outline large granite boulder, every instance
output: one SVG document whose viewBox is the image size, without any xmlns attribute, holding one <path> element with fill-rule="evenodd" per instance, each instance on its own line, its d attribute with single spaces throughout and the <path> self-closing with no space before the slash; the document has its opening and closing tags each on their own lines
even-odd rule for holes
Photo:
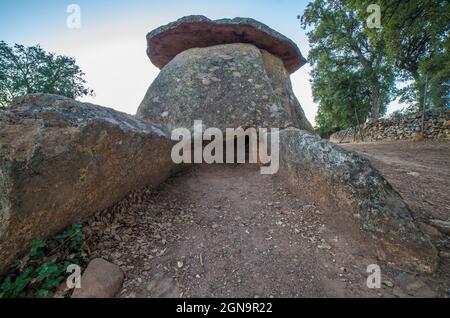
<svg viewBox="0 0 450 318">
<path fill-rule="evenodd" d="M 240 19 L 212 21 L 202 16 L 185 18 L 151 32 L 147 37 L 149 58 L 162 70 L 150 87 L 135 117 L 106 108 L 53 95 L 35 94 L 16 99 L 8 110 L 0 114 L 0 273 L 21 252 L 34 237 L 51 235 L 68 225 L 112 205 L 130 191 L 147 186 L 156 186 L 168 177 L 176 168 L 170 156 L 173 144 L 169 137 L 173 129 L 183 127 L 192 129 L 195 120 L 202 120 L 205 127 L 217 127 L 223 131 L 227 128 L 280 128 L 280 172 L 294 191 L 307 199 L 332 208 L 336 211 L 336 222 L 344 224 L 344 230 L 350 229 L 353 223 L 376 239 L 383 251 L 405 264 L 422 271 L 434 271 L 438 254 L 427 237 L 415 225 L 409 209 L 398 194 L 376 170 L 361 156 L 344 150 L 316 136 L 292 90 L 289 75 L 306 62 L 293 42 L 259 22 L 249 19 Z"/>
<path fill-rule="evenodd" d="M 195 120 L 202 120 L 205 127 L 217 127 L 223 131 L 227 128 L 250 127 L 278 128 L 295 127 L 313 132 L 313 128 L 306 118 L 303 111 L 292 90 L 289 74 L 280 58 L 251 44 L 243 44 L 237 43 L 201 48 L 194 48 L 181 52 L 164 67 L 149 89 L 137 112 L 139 118 L 161 125 L 170 131 L 180 127 L 191 128 Z"/>
<path fill-rule="evenodd" d="M 172 143 L 165 132 L 155 126 L 140 121 L 132 116 L 106 108 L 54 95 L 35 94 L 17 98 L 8 109 L 0 114 L 0 272 L 26 247 L 29 241 L 38 236 L 48 236 L 83 218 L 108 207 L 122 198 L 130 191 L 146 186 L 154 186 L 166 179 L 174 167 L 170 155 Z"/>
<path fill-rule="evenodd" d="M 336 211 L 336 222 L 341 222 L 344 228 L 351 229 L 352 224 L 355 224 L 377 241 L 379 248 L 392 260 L 401 261 L 401 265 L 416 270 L 427 272 L 432 272 L 437 267 L 437 252 L 427 236 L 416 226 L 409 209 L 400 196 L 372 165 L 369 161 L 356 153 L 345 150 L 329 142 L 307 132 L 291 128 L 280 131 L 280 174 L 291 188 L 305 198 Z"/>
<path fill-rule="evenodd" d="M 292 189 L 309 201 L 314 201 L 336 211 L 336 222 L 342 225 L 341 230 L 346 231 L 356 228 L 359 236 L 361 229 L 375 239 L 378 249 L 392 260 L 401 260 L 403 264 L 415 270 L 430 272 L 437 267 L 437 252 L 426 235 L 417 228 L 408 208 L 400 196 L 378 172 L 361 156 L 346 151 L 320 139 L 314 132 L 292 90 L 289 75 L 305 62 L 299 50 L 282 36 L 253 20 L 243 19 L 212 21 L 204 17 L 193 16 L 184 18 L 150 32 L 147 36 L 148 48 L 147 53 L 153 63 L 163 69 L 150 87 L 138 110 L 137 116 L 146 121 L 157 123 L 169 131 L 182 127 L 192 129 L 194 120 L 202 120 L 205 127 L 217 127 L 223 131 L 227 128 L 247 127 L 280 128 L 280 172 Z"/>
<path fill-rule="evenodd" d="M 252 44 L 281 58 L 286 69 L 289 73 L 293 73 L 306 63 L 305 59 L 297 46 L 293 41 L 262 23 L 253 19 L 249 18 L 222 19 L 213 21 L 204 16 L 195 15 L 183 17 L 176 21 L 160 27 L 147 34 L 147 54 L 154 65 L 161 69 L 166 65 L 177 55 L 182 52 L 192 48 L 201 48 L 224 44 L 239 43 L 245 43 Z"/>
</svg>

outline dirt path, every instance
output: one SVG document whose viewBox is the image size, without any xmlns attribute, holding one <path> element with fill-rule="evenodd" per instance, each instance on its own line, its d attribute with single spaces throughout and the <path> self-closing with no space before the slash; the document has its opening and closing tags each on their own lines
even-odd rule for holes
<svg viewBox="0 0 450 318">
<path fill-rule="evenodd" d="M 426 222 L 432 218 L 450 221 L 450 143 L 446 142 L 416 142 L 402 141 L 400 142 L 372 143 L 362 144 L 349 144 L 341 146 L 347 149 L 358 151 L 370 159 L 372 163 L 399 192 L 413 211 L 417 219 Z"/>
<path fill-rule="evenodd" d="M 394 290 L 404 282 L 396 283 L 398 273 L 386 269 L 383 273 L 384 284 L 382 289 L 367 289 L 367 266 L 378 262 L 362 243 L 352 241 L 343 234 L 333 229 L 333 220 L 327 211 L 321 211 L 307 202 L 302 202 L 283 187 L 277 177 L 260 174 L 257 165 L 212 165 L 207 166 L 197 166 L 174 177 L 153 191 L 149 189 L 132 194 L 114 207 L 90 220 L 86 232 L 91 257 L 102 257 L 118 265 L 125 271 L 126 279 L 119 297 L 360 297 L 391 297 L 405 294 L 404 289 Z M 408 290 L 410 295 L 434 296 L 445 291 L 445 286 L 435 280 Z M 416 282 L 416 277 L 411 277 L 406 283 Z"/>
<path fill-rule="evenodd" d="M 450 142 L 434 142 L 428 141 L 422 142 L 398 141 L 394 142 L 355 144 L 342 145 L 344 148 L 356 151 L 366 156 L 401 195 L 410 208 L 421 229 L 429 235 L 433 243 L 441 253 L 440 266 L 435 276 L 447 281 L 445 285 L 450 296 L 450 237 L 441 233 L 430 225 L 432 219 L 450 221 Z"/>
</svg>

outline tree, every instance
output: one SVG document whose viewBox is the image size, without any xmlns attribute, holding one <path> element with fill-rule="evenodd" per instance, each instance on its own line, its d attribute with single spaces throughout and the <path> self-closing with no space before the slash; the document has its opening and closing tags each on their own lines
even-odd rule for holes
<svg viewBox="0 0 450 318">
<path fill-rule="evenodd" d="M 363 74 L 359 72 L 355 72 L 355 63 L 348 62 L 340 64 L 338 61 L 332 59 L 330 55 L 326 55 L 312 72 L 313 81 L 312 86 L 314 101 L 319 103 L 319 110 L 316 117 L 317 131 L 323 138 L 328 138 L 330 134 L 345 128 L 356 126 L 358 122 L 365 122 L 370 111 L 372 102 L 370 90 L 367 86 Z"/>
<path fill-rule="evenodd" d="M 0 108 L 5 107 L 11 102 L 14 97 L 32 93 L 48 93 L 62 95 L 67 97 L 74 98 L 93 94 L 93 91 L 85 86 L 86 82 L 83 77 L 85 75 L 76 64 L 74 59 L 70 57 L 57 55 L 46 52 L 38 46 L 26 47 L 16 44 L 10 48 L 4 41 L 0 41 Z"/>
<path fill-rule="evenodd" d="M 419 81 L 417 82 L 416 87 L 420 90 L 420 94 L 418 94 L 421 98 L 420 103 L 415 103 L 422 107 L 423 93 L 422 91 L 425 86 L 424 81 L 428 80 L 427 103 L 426 107 L 437 108 L 450 107 L 450 64 L 449 60 L 450 42 L 447 38 L 445 48 L 445 52 L 436 54 L 426 61 L 424 61 L 420 64 L 419 73 L 422 74 Z"/>
<path fill-rule="evenodd" d="M 450 2 L 446 0 L 377 0 L 381 10 L 382 26 L 382 34 L 389 60 L 396 68 L 397 79 L 410 84 L 400 91 L 400 96 L 404 102 L 414 103 L 416 110 L 423 107 L 425 83 L 428 78 L 429 88 L 428 94 L 431 107 L 439 107 L 448 106 L 450 74 L 450 64 L 448 60 L 449 52 L 449 26 Z M 353 0 L 360 12 L 364 12 L 366 8 L 374 0 Z M 374 30 L 369 30 L 371 36 L 381 33 Z"/>
<path fill-rule="evenodd" d="M 363 24 L 365 20 L 359 19 L 357 11 L 352 8 L 352 0 L 315 0 L 308 5 L 302 17 L 302 28 L 312 28 L 307 34 L 312 48 L 309 54 L 309 61 L 315 69 L 312 73 L 312 85 L 315 101 L 319 103 L 319 125 L 327 125 L 331 130 L 335 126 L 341 128 L 346 128 L 355 124 L 355 109 L 359 120 L 363 122 L 368 118 L 377 119 L 385 112 L 386 106 L 393 97 L 394 87 L 394 79 L 392 69 L 387 61 L 384 43 L 381 38 L 369 38 Z M 327 118 L 333 122 L 324 122 Z"/>
</svg>

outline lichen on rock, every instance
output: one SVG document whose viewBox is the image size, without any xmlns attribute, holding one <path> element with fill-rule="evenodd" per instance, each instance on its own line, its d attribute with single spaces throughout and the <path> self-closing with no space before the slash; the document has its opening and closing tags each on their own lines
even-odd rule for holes
<svg viewBox="0 0 450 318">
<path fill-rule="evenodd" d="M 198 15 L 184 16 L 176 21 L 160 27 L 152 31 L 147 34 L 147 54 L 154 65 L 161 69 L 180 53 L 193 48 L 202 48 L 225 44 L 242 43 L 252 44 L 259 48 L 267 51 L 281 58 L 286 69 L 289 73 L 293 73 L 306 63 L 306 61 L 296 44 L 290 39 L 260 22 L 250 18 L 242 18 L 211 20 L 204 16 Z"/>
<path fill-rule="evenodd" d="M 339 217 L 336 221 L 346 225 L 350 229 L 352 223 L 357 225 L 379 243 L 381 249 L 393 259 L 401 259 L 403 264 L 412 269 L 427 272 L 433 272 L 437 265 L 437 251 L 428 238 L 415 224 L 411 212 L 401 197 L 372 165 L 368 160 L 356 153 L 345 150 L 340 147 L 307 132 L 296 129 L 285 129 L 280 132 L 280 173 L 292 189 L 306 198 L 335 210 Z"/>
<path fill-rule="evenodd" d="M 292 90 L 289 75 L 279 58 L 250 44 L 228 44 L 202 48 L 193 48 L 179 54 L 163 68 L 161 72 L 151 85 L 137 112 L 139 118 L 157 123 L 170 131 L 176 128 L 188 128 L 192 127 L 194 120 L 202 120 L 206 127 L 215 127 L 225 131 L 226 128 L 251 127 L 277 128 L 296 127 L 313 132 L 313 128 L 306 118 L 303 111 Z"/>
<path fill-rule="evenodd" d="M 61 96 L 42 94 L 33 94 L 15 99 L 7 111 L 0 113 L 0 272 L 21 252 L 27 248 L 27 243 L 32 239 L 39 236 L 46 237 L 81 219 L 108 207 L 122 198 L 129 192 L 138 188 L 157 185 L 168 177 L 175 166 L 170 157 L 170 151 L 173 143 L 163 129 L 137 119 L 132 116 L 99 106 L 75 101 Z"/>
</svg>

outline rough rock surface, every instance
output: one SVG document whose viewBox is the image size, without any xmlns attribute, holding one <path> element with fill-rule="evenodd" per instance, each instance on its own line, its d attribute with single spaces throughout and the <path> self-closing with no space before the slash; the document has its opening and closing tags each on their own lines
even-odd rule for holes
<svg viewBox="0 0 450 318">
<path fill-rule="evenodd" d="M 372 166 L 369 161 L 356 153 L 347 151 L 333 144 L 307 132 L 296 129 L 287 129 L 280 132 L 280 172 L 291 187 L 303 196 L 316 201 L 320 205 L 334 207 L 338 216 L 337 220 L 345 222 L 350 230 L 351 224 L 356 224 L 363 230 L 368 232 L 380 242 L 380 247 L 385 256 L 392 259 L 401 259 L 404 266 L 427 272 L 431 272 L 436 268 L 437 252 L 427 236 L 415 225 L 409 209 L 400 196 L 381 175 Z"/>
<path fill-rule="evenodd" d="M 132 192 L 123 200 L 104 211 L 88 219 L 84 226 L 85 242 L 84 247 L 91 257 L 101 257 L 119 265 L 126 275 L 122 290 L 115 296 L 124 298 L 171 297 L 193 298 L 200 297 L 258 297 L 263 298 L 276 297 L 357 297 L 397 297 L 393 292 L 394 288 L 405 288 L 410 282 L 403 283 L 395 278 L 401 271 L 401 259 L 385 261 L 377 257 L 377 242 L 355 227 L 340 221 L 345 211 L 334 213 L 333 209 L 318 206 L 310 200 L 305 200 L 286 188 L 284 180 L 275 175 L 261 175 L 257 165 L 244 164 L 240 165 L 197 165 L 170 178 L 157 188 Z M 410 273 L 413 282 L 422 282 L 429 287 L 440 297 L 446 297 L 450 278 L 450 266 L 441 259 L 437 273 L 417 275 Z M 367 289 L 368 264 L 378 264 L 382 269 L 382 289 Z M 416 290 L 408 293 L 415 297 L 427 297 L 429 292 Z"/>
<path fill-rule="evenodd" d="M 446 221 L 433 219 L 432 221 L 431 219 L 431 224 L 436 228 L 442 233 L 446 235 L 450 235 L 450 221 Z"/>
<path fill-rule="evenodd" d="M 291 40 L 267 26 L 255 20 L 248 18 L 223 19 L 213 21 L 203 16 L 187 16 L 169 24 L 158 28 L 147 34 L 147 54 L 154 65 L 161 69 L 172 60 L 175 56 L 184 51 L 193 48 L 201 48 L 223 44 L 238 43 L 249 43 L 268 51 L 282 59 L 286 69 L 289 73 L 293 73 L 305 64 L 305 60 L 296 44 Z"/>
<path fill-rule="evenodd" d="M 164 126 L 169 131 L 180 127 L 191 128 L 195 120 L 202 120 L 205 127 L 217 127 L 223 131 L 227 128 L 250 127 L 279 128 L 296 127 L 313 132 L 313 128 L 306 118 L 303 111 L 292 90 L 290 79 L 288 74 L 279 58 L 250 44 L 228 44 L 204 48 L 196 48 L 185 51 L 179 54 L 168 64 L 163 69 L 150 87 L 137 112 L 138 117 Z"/>
<path fill-rule="evenodd" d="M 99 258 L 98 258 L 91 261 L 81 277 L 81 288 L 75 289 L 72 295 L 72 298 L 112 298 L 120 291 L 124 278 L 124 273 L 118 266 Z"/>
<path fill-rule="evenodd" d="M 424 121 L 424 130 L 422 134 L 422 113 L 395 117 L 387 119 L 381 119 L 374 121 L 373 120 L 358 127 L 356 134 L 354 128 L 338 131 L 330 136 L 331 141 L 337 143 L 350 143 L 356 141 L 361 142 L 361 132 L 363 133 L 364 141 L 369 142 L 389 141 L 398 140 L 417 140 L 418 134 L 420 134 L 426 139 L 447 141 L 450 140 L 450 109 L 433 109 L 425 112 Z"/>
<path fill-rule="evenodd" d="M 102 210 L 124 197 L 129 191 L 149 185 L 154 186 L 165 180 L 174 167 L 169 153 L 173 144 L 162 130 L 147 123 L 142 122 L 129 115 L 106 108 L 76 101 L 56 95 L 34 94 L 16 99 L 8 109 L 0 114 L 0 272 L 22 251 L 26 249 L 29 241 L 38 236 L 48 236 L 91 214 Z"/>
</svg>

